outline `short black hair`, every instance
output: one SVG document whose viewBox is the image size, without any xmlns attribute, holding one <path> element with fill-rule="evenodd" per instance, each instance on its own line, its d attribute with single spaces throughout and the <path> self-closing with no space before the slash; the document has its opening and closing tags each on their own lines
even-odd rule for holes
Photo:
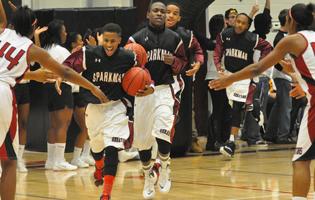
<svg viewBox="0 0 315 200">
<path fill-rule="evenodd" d="M 291 14 L 292 18 L 296 21 L 297 25 L 297 31 L 305 30 L 309 30 L 314 20 L 313 12 L 315 11 L 315 7 L 314 4 L 310 3 L 308 5 L 300 3 L 296 4 L 291 8 Z"/>
<path fill-rule="evenodd" d="M 165 2 L 162 0 L 151 0 L 150 5 L 149 3 L 148 10 L 146 11 L 150 12 L 151 10 L 152 5 L 155 3 L 161 3 L 165 5 L 166 6 Z"/>
<path fill-rule="evenodd" d="M 31 9 L 26 6 L 22 6 L 24 7 L 20 7 L 14 12 L 13 12 L 11 20 L 12 22 L 12 24 L 16 32 L 22 36 L 26 36 L 26 37 L 30 36 L 33 32 L 36 20 L 36 18 L 35 14 Z"/>
<path fill-rule="evenodd" d="M 288 14 L 289 10 L 288 9 L 284 9 L 282 10 L 281 10 L 278 16 L 279 21 L 281 26 L 284 26 L 286 22 L 286 18 Z"/>
<path fill-rule="evenodd" d="M 103 34 L 104 32 L 108 32 L 117 33 L 120 37 L 122 34 L 122 30 L 120 26 L 118 24 L 114 23 L 110 23 L 106 24 L 103 28 Z"/>
<path fill-rule="evenodd" d="M 242 15 L 247 17 L 248 21 L 248 24 L 250 27 L 252 20 L 248 15 L 249 14 L 243 13 L 239 13 L 238 15 L 237 13 L 236 19 L 237 17 Z"/>
<path fill-rule="evenodd" d="M 168 2 L 166 5 L 166 6 L 173 5 L 179 8 L 180 13 L 182 9 L 180 4 L 176 2 L 172 1 L 173 2 Z"/>
<path fill-rule="evenodd" d="M 75 32 L 71 32 L 67 35 L 66 44 L 65 42 L 65 46 L 71 53 L 72 49 L 72 46 L 71 46 L 74 41 L 75 43 L 77 39 L 80 34 L 81 33 Z"/>
<path fill-rule="evenodd" d="M 59 19 L 55 19 L 48 24 L 48 28 L 46 32 L 44 32 L 43 37 L 43 42 L 42 40 L 43 47 L 47 49 L 51 47 L 54 43 L 55 44 L 61 45 L 61 38 L 60 34 L 63 26 L 64 26 L 64 21 Z"/>
<path fill-rule="evenodd" d="M 261 13 L 255 16 L 254 21 L 255 32 L 259 34 L 260 35 L 264 35 L 269 33 L 272 26 L 272 19 L 270 15 L 267 15 L 263 13 Z"/>
<path fill-rule="evenodd" d="M 225 15 L 224 15 L 226 20 L 227 19 L 228 19 L 230 14 L 233 13 L 235 13 L 237 16 L 238 12 L 237 9 L 233 8 L 231 8 L 225 11 Z"/>
</svg>

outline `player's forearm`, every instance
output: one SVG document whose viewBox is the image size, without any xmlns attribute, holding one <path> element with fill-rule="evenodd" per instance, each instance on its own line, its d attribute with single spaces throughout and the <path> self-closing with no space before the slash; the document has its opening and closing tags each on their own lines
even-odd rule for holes
<svg viewBox="0 0 315 200">
<path fill-rule="evenodd" d="M 72 69 L 68 67 L 64 66 L 63 72 L 63 76 L 62 78 L 75 84 L 79 85 L 84 88 L 90 90 L 95 86 L 89 81 L 76 72 Z"/>
<path fill-rule="evenodd" d="M 4 8 L 3 7 L 2 1 L 0 1 L 0 28 L 4 28 L 2 29 L 6 28 L 7 24 L 7 20 Z"/>
</svg>

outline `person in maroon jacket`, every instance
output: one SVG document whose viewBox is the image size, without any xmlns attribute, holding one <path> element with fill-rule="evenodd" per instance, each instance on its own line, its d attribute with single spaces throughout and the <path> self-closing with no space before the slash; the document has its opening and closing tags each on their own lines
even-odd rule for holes
<svg viewBox="0 0 315 200">
<path fill-rule="evenodd" d="M 174 85 L 179 89 L 179 95 L 184 90 L 182 82 L 184 82 L 185 87 L 189 87 L 187 91 L 191 91 L 189 89 L 193 84 L 194 78 L 189 78 L 196 74 L 199 70 L 200 66 L 204 63 L 204 56 L 203 51 L 198 41 L 194 35 L 192 31 L 186 29 L 178 24 L 181 19 L 181 10 L 180 5 L 174 2 L 171 2 L 167 4 L 166 22 L 165 23 L 166 27 L 176 32 L 181 38 L 183 42 L 186 51 L 186 55 L 189 60 L 189 62 L 185 70 L 188 70 L 176 76 Z M 196 129 L 195 116 L 195 112 L 199 112 L 193 104 L 193 110 L 192 114 L 193 118 L 192 120 L 193 128 L 192 135 L 193 133 L 193 139 L 191 147 L 191 151 L 198 153 L 204 152 L 201 145 L 198 140 L 198 134 Z M 194 89 L 192 95 L 193 101 L 196 105 L 196 101 L 194 101 Z M 203 123 L 202 121 L 198 123 Z"/>
<path fill-rule="evenodd" d="M 248 65 L 253 63 L 253 58 L 254 50 L 258 50 L 261 51 L 261 58 L 267 55 L 272 49 L 272 46 L 266 41 L 258 37 L 258 35 L 248 31 L 251 20 L 249 16 L 244 13 L 237 14 L 235 26 L 225 29 L 217 38 L 216 47 L 214 53 L 214 62 L 218 72 L 221 73 L 226 73 L 225 71 L 233 73 L 239 71 Z M 232 109 L 232 127 L 229 141 L 220 148 L 220 152 L 224 155 L 231 157 L 234 155 L 235 147 L 235 137 L 238 133 L 241 122 L 241 113 L 244 108 L 247 97 L 248 96 L 250 80 L 249 79 L 242 82 L 239 82 L 227 89 L 227 93 L 229 100 L 233 102 Z M 224 55 L 224 69 L 221 62 Z"/>
</svg>

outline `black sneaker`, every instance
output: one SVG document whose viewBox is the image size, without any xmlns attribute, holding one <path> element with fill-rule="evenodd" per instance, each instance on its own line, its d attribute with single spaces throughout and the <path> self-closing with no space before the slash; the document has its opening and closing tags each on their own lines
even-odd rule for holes
<svg viewBox="0 0 315 200">
<path fill-rule="evenodd" d="M 236 147 L 234 142 L 230 141 L 226 142 L 223 146 L 220 147 L 220 153 L 226 156 L 231 158 L 232 157 L 233 157 L 235 150 Z"/>
</svg>

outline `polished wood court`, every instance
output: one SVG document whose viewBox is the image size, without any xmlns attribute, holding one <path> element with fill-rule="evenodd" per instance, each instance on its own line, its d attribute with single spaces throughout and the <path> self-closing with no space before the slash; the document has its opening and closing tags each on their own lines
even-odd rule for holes
<svg viewBox="0 0 315 200">
<path fill-rule="evenodd" d="M 292 173 L 291 162 L 293 151 L 293 145 L 284 145 L 272 146 L 262 148 L 250 147 L 243 148 L 235 156 L 232 160 L 223 159 L 221 155 L 210 153 L 202 155 L 195 154 L 188 157 L 172 159 L 171 171 L 172 181 L 172 188 L 169 194 L 163 195 L 157 191 L 155 200 L 207 200 L 211 199 L 216 200 L 222 199 L 227 200 L 266 199 L 272 200 L 285 199 L 290 199 L 291 195 L 291 177 Z M 27 174 L 18 173 L 17 184 L 17 194 L 16 199 L 20 200 L 59 199 L 83 200 L 98 199 L 101 192 L 101 187 L 97 188 L 94 184 L 93 179 L 93 167 L 82 169 L 72 172 L 55 172 L 50 170 L 46 170 L 42 167 L 32 167 Z M 141 174 L 139 161 L 132 161 L 125 163 L 121 163 L 118 172 L 112 195 L 112 200 L 138 200 L 143 199 L 142 194 L 143 180 Z M 41 161 L 46 158 L 46 154 L 27 152 L 25 157 L 27 161 Z M 309 192 L 312 193 L 313 189 Z"/>
</svg>

